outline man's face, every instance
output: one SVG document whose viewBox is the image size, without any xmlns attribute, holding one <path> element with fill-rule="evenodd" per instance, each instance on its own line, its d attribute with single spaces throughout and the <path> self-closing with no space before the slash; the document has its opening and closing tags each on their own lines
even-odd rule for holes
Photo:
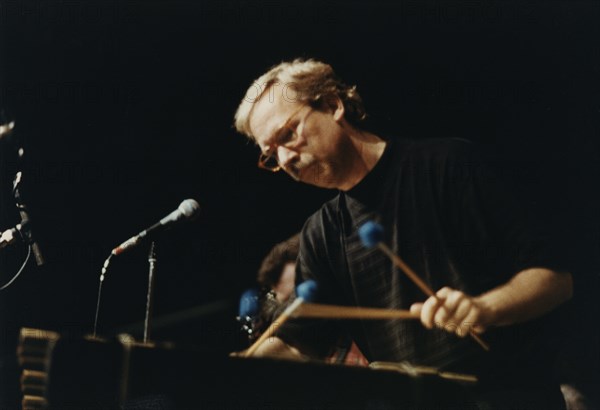
<svg viewBox="0 0 600 410">
<path fill-rule="evenodd" d="M 324 107 L 323 109 L 315 109 L 306 104 L 287 98 L 284 93 L 272 92 L 268 88 L 255 105 L 250 117 L 250 128 L 262 152 L 275 155 L 282 169 L 295 179 L 310 184 L 326 188 L 338 188 L 344 180 L 345 170 L 349 165 L 344 153 L 349 142 L 345 137 L 341 123 L 343 119 L 343 108 L 341 104 Z"/>
</svg>

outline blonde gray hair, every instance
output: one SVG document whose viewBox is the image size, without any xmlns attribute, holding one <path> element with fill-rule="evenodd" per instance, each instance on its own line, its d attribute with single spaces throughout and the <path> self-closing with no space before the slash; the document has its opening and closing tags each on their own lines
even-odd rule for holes
<svg viewBox="0 0 600 410">
<path fill-rule="evenodd" d="M 356 86 L 349 86 L 343 83 L 336 75 L 330 65 L 311 59 L 306 60 L 296 59 L 291 62 L 283 62 L 275 66 L 256 80 L 248 89 L 235 114 L 234 125 L 237 131 L 254 139 L 249 126 L 250 116 L 254 105 L 268 89 L 271 94 L 277 85 L 282 86 L 281 92 L 285 100 L 307 103 L 318 109 L 324 98 L 332 96 L 339 97 L 345 108 L 345 119 L 352 124 L 356 125 L 365 119 L 366 115 L 361 97 L 356 90 Z"/>
</svg>

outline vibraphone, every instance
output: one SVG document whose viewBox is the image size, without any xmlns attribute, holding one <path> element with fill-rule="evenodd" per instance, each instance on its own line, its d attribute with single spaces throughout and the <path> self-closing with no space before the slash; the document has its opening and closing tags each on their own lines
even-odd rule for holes
<svg viewBox="0 0 600 410">
<path fill-rule="evenodd" d="M 23 410 L 49 409 L 54 410 L 165 409 L 295 409 L 362 409 L 385 407 L 408 409 L 425 409 L 468 408 L 466 388 L 473 381 L 458 375 L 444 374 L 426 369 L 404 369 L 388 364 L 379 364 L 380 370 L 319 363 L 231 357 L 200 348 L 175 346 L 171 344 L 141 344 L 127 336 L 109 340 L 86 337 L 65 337 L 53 332 L 34 329 L 21 329 L 18 355 L 22 370 Z"/>
</svg>

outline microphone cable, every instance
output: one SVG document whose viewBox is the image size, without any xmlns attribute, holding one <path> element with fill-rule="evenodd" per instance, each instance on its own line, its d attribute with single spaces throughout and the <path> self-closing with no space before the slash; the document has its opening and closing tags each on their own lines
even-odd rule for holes
<svg viewBox="0 0 600 410">
<path fill-rule="evenodd" d="M 0 291 L 2 291 L 9 287 L 16 279 L 20 276 L 28 262 L 31 255 L 31 245 L 30 245 L 26 248 L 28 248 L 27 256 L 26 256 L 25 260 L 22 265 L 19 269 L 17 273 L 4 285 L 0 287 Z"/>
</svg>

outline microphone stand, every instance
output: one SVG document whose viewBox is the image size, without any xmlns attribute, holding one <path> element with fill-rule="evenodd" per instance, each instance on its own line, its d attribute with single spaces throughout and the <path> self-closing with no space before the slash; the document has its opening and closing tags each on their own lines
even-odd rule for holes
<svg viewBox="0 0 600 410">
<path fill-rule="evenodd" d="M 153 297 L 154 279 L 156 268 L 156 260 L 155 243 L 156 242 L 152 241 L 150 246 L 149 257 L 148 255 L 149 269 L 148 285 L 147 296 L 147 300 L 145 316 L 144 325 L 144 331 L 143 342 L 148 343 L 150 332 L 150 317 L 152 309 L 153 301 Z"/>
<path fill-rule="evenodd" d="M 21 218 L 21 227 L 20 232 L 23 239 L 31 248 L 34 255 L 37 266 L 42 266 L 45 262 L 39 247 L 31 232 L 30 223 L 30 219 L 27 205 L 23 202 L 21 193 L 20 192 L 20 185 L 22 178 L 22 171 L 18 171 L 13 182 L 13 194 L 16 201 L 16 205 Z"/>
<path fill-rule="evenodd" d="M 14 176 L 12 192 L 22 221 L 14 227 L 3 232 L 0 230 L 0 249 L 10 245 L 20 239 L 27 244 L 28 253 L 23 264 L 16 274 L 5 284 L 0 287 L 0 291 L 5 289 L 13 283 L 20 275 L 29 260 L 31 254 L 33 252 L 37 266 L 42 266 L 45 262 L 39 246 L 33 236 L 31 229 L 31 224 L 27 205 L 23 201 L 20 189 L 23 172 L 18 170 Z M 9 135 L 14 127 L 14 121 L 6 125 L 0 123 L 0 140 Z M 21 147 L 16 150 L 20 169 L 23 162 L 24 153 L 24 149 Z M 4 166 L 4 155 L 0 156 L 0 166 Z M 4 114 L 0 112 L 0 117 Z"/>
</svg>

